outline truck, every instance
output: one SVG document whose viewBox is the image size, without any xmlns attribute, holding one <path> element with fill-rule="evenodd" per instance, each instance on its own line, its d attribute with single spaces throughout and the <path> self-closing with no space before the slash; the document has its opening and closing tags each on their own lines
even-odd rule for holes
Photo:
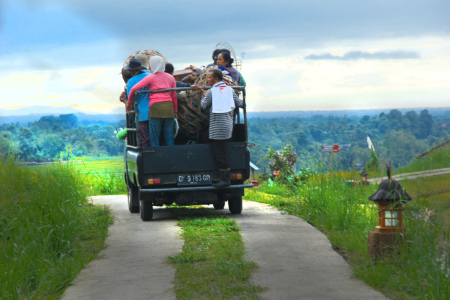
<svg viewBox="0 0 450 300">
<path fill-rule="evenodd" d="M 212 144 L 191 142 L 187 143 L 176 143 L 172 146 L 144 147 L 140 146 L 137 127 L 139 110 L 133 110 L 127 113 L 126 119 L 127 135 L 124 159 L 124 175 L 128 193 L 128 208 L 131 213 L 140 213 L 141 221 L 150 221 L 153 217 L 153 207 L 176 204 L 181 206 L 196 205 L 212 205 L 216 209 L 223 209 L 227 201 L 230 214 L 240 214 L 242 210 L 242 198 L 245 188 L 250 188 L 254 185 L 244 183 L 250 177 L 250 154 L 248 146 L 247 117 L 245 101 L 245 87 L 239 86 L 231 87 L 242 92 L 244 104 L 244 108 L 236 108 L 232 136 L 228 145 L 228 157 L 230 165 L 230 186 L 223 188 L 217 188 L 212 185 L 212 178 L 218 176 L 219 170 L 214 158 Z M 192 88 L 172 88 L 172 89 L 140 91 L 136 93 L 150 93 L 166 92 L 174 90 L 178 92 L 190 90 Z M 139 97 L 134 97 L 135 101 Z"/>
</svg>

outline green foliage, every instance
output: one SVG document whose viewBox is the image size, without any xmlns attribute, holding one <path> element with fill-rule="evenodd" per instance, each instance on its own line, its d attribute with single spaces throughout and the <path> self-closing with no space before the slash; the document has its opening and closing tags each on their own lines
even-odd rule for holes
<svg viewBox="0 0 450 300">
<path fill-rule="evenodd" d="M 271 162 L 269 164 L 272 172 L 277 171 L 280 175 L 279 180 L 286 182 L 291 182 L 291 183 L 295 181 L 295 165 L 297 161 L 297 155 L 293 152 L 293 148 L 291 144 L 286 144 L 284 147 L 277 151 L 276 151 L 269 145 L 269 151 L 266 158 Z"/>
<path fill-rule="evenodd" d="M 267 155 L 266 150 L 269 145 L 276 149 L 280 149 L 287 143 L 291 144 L 295 152 L 299 154 L 299 161 L 303 167 L 314 167 L 315 163 L 311 157 L 329 156 L 320 152 L 320 145 L 351 144 L 351 148 L 343 149 L 335 155 L 339 169 L 351 170 L 356 164 L 364 166 L 371 160 L 370 150 L 367 146 L 366 135 L 370 136 L 375 147 L 378 158 L 388 161 L 392 161 L 394 168 L 402 167 L 406 165 L 417 155 L 429 148 L 450 139 L 450 115 L 431 116 L 427 110 L 422 110 L 419 114 L 414 111 L 410 111 L 403 114 L 398 110 L 391 110 L 376 116 L 364 116 L 360 118 L 355 116 L 347 117 L 325 116 L 317 115 L 304 118 L 297 117 L 277 118 L 249 118 L 249 141 L 256 144 L 250 149 L 252 161 L 257 163 L 263 173 L 264 168 L 269 168 L 269 162 L 264 159 Z"/>
<path fill-rule="evenodd" d="M 123 175 L 118 175 L 114 172 L 110 172 L 105 174 L 91 174 L 93 175 L 88 174 L 84 176 L 86 181 L 86 185 L 89 191 L 89 195 L 112 195 L 127 194 L 127 187 Z"/>
<path fill-rule="evenodd" d="M 92 125 L 84 126 L 79 124 L 76 115 L 68 114 L 70 115 L 50 116 L 46 116 L 37 121 L 24 126 L 17 124 L 5 125 L 0 125 L 0 154 L 3 155 L 14 152 L 21 161 L 36 162 L 52 162 L 61 152 L 65 152 L 66 145 L 70 145 L 73 156 L 115 156 L 123 153 L 124 146 L 124 142 L 117 140 L 113 132 L 117 124 L 107 125 Z"/>
<path fill-rule="evenodd" d="M 380 163 L 378 158 L 372 148 L 371 151 L 370 156 L 371 160 L 366 165 L 367 171 L 375 171 L 378 173 L 379 173 L 380 167 Z"/>
<path fill-rule="evenodd" d="M 255 263 L 245 259 L 245 250 L 243 241 L 239 233 L 240 228 L 235 220 L 230 220 L 211 209 L 199 208 L 170 208 L 180 219 L 178 225 L 182 227 L 182 236 L 185 241 L 181 253 L 168 258 L 177 268 L 175 283 L 177 299 L 258 299 L 256 292 L 262 291 L 262 287 L 250 285 L 248 281 L 252 270 L 257 267 Z"/>
<path fill-rule="evenodd" d="M 0 271 L 0 299 L 50 299 L 61 294 L 63 290 L 75 277 L 79 272 L 104 246 L 103 242 L 107 235 L 107 229 L 112 220 L 108 210 L 102 206 L 94 206 L 87 201 L 87 191 L 83 179 L 70 164 L 57 163 L 43 168 L 34 168 L 20 167 L 10 158 L 6 163 L 0 162 Z"/>
</svg>

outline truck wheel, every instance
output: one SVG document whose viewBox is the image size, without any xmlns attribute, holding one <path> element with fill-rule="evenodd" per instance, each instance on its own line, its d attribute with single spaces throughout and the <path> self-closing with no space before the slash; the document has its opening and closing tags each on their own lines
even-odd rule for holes
<svg viewBox="0 0 450 300">
<path fill-rule="evenodd" d="M 129 183 L 127 187 L 128 191 L 128 207 L 130 212 L 133 213 L 138 213 L 139 211 L 139 191 L 137 187 L 133 186 L 130 184 Z"/>
<path fill-rule="evenodd" d="M 219 210 L 223 209 L 225 205 L 225 201 L 218 201 L 217 203 L 213 204 L 214 208 L 214 209 Z"/>
<path fill-rule="evenodd" d="M 148 201 L 140 200 L 140 216 L 143 222 L 144 221 L 148 221 L 152 220 L 153 214 L 153 206 L 151 201 Z"/>
<path fill-rule="evenodd" d="M 242 196 L 232 196 L 228 201 L 229 211 L 233 214 L 240 214 L 242 210 Z"/>
</svg>

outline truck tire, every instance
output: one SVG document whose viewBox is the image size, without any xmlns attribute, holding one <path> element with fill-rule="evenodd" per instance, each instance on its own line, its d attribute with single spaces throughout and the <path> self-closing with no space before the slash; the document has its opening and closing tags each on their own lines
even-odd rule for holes
<svg viewBox="0 0 450 300">
<path fill-rule="evenodd" d="M 138 213 L 139 211 L 139 192 L 138 188 L 130 184 L 127 185 L 128 193 L 128 206 L 130 213 Z"/>
<path fill-rule="evenodd" d="M 219 210 L 224 209 L 225 203 L 225 201 L 218 201 L 217 203 L 213 204 L 214 208 L 214 209 Z"/>
<path fill-rule="evenodd" d="M 148 201 L 140 200 L 140 216 L 142 221 L 148 221 L 152 220 L 153 216 L 153 205 L 151 201 Z"/>
<path fill-rule="evenodd" d="M 228 201 L 229 211 L 233 214 L 240 214 L 242 210 L 242 196 L 232 196 Z"/>
</svg>

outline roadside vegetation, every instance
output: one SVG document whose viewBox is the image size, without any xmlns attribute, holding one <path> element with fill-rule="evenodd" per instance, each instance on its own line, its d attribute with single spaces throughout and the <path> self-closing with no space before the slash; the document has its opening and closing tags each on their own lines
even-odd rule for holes
<svg viewBox="0 0 450 300">
<path fill-rule="evenodd" d="M 108 209 L 103 206 L 94 206 L 87 200 L 89 191 L 86 187 L 85 178 L 70 164 L 57 163 L 39 168 L 21 167 L 10 158 L 0 163 L 0 299 L 57 299 L 86 264 L 93 259 L 103 247 L 108 227 L 113 220 Z"/>
<path fill-rule="evenodd" d="M 76 157 L 67 152 L 58 155 L 58 161 L 61 163 L 68 163 L 79 173 L 80 177 L 84 182 L 89 196 L 96 195 L 119 195 L 127 194 L 127 189 L 124 177 L 124 162 L 122 156 L 104 157 Z M 47 167 L 45 166 L 37 166 L 31 167 L 39 169 Z"/>
<path fill-rule="evenodd" d="M 271 181 L 263 181 L 259 188 L 247 191 L 244 199 L 272 205 L 286 212 L 300 217 L 322 231 L 327 235 L 334 249 L 349 261 L 355 276 L 389 297 L 396 299 L 450 299 L 450 258 L 448 254 L 450 249 L 450 232 L 448 224 L 450 184 L 450 176 L 446 175 L 405 181 L 400 183 L 414 199 L 406 205 L 404 216 L 404 225 L 407 229 L 406 242 L 388 258 L 374 262 L 368 253 L 368 231 L 374 231 L 377 224 L 377 210 L 375 205 L 367 198 L 377 190 L 378 184 L 367 186 L 356 186 L 348 185 L 347 180 L 353 179 L 359 181 L 360 177 L 357 172 L 336 172 L 311 174 L 306 180 L 292 183 L 280 180 L 281 176 Z"/>
<path fill-rule="evenodd" d="M 103 157 L 99 158 L 91 157 L 78 157 L 73 159 L 73 166 L 78 170 L 85 180 L 89 195 L 122 195 L 127 194 L 127 189 L 124 177 L 124 162 L 122 156 L 117 156 L 113 157 Z"/>
<path fill-rule="evenodd" d="M 252 286 L 248 281 L 253 269 L 257 267 L 255 263 L 245 259 L 245 250 L 243 241 L 239 232 L 240 228 L 235 220 L 231 220 L 211 209 L 203 208 L 170 208 L 181 220 L 177 223 L 182 229 L 182 236 L 185 240 L 181 253 L 168 258 L 176 267 L 175 287 L 177 299 L 258 299 L 257 293 L 263 290 L 260 286 Z"/>
</svg>

